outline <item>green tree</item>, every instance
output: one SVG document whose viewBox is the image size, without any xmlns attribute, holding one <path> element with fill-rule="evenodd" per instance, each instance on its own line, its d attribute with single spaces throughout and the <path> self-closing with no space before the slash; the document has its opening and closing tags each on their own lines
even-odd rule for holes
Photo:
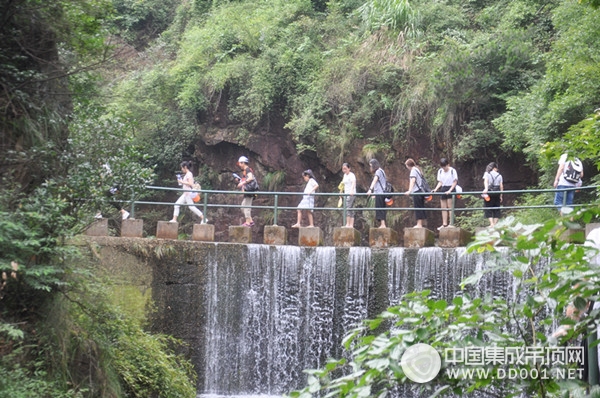
<svg viewBox="0 0 600 398">
<path fill-rule="evenodd" d="M 528 91 L 507 98 L 508 111 L 494 121 L 494 125 L 503 133 L 506 138 L 504 145 L 512 150 L 518 151 L 522 150 L 531 161 L 538 161 L 542 144 L 548 141 L 560 140 L 570 127 L 577 124 L 598 106 L 597 98 L 600 93 L 600 70 L 597 60 L 600 32 L 597 22 L 600 10 L 573 2 L 563 2 L 553 13 L 552 23 L 557 31 L 557 39 L 552 46 L 552 51 L 545 55 L 547 69 L 543 77 Z"/>
<path fill-rule="evenodd" d="M 170 396 L 193 396 L 195 387 L 188 362 L 172 354 L 172 347 L 177 343 L 167 337 L 145 333 L 141 325 L 124 318 L 117 309 L 107 310 L 108 300 L 104 295 L 85 295 L 91 291 L 91 273 L 83 267 L 70 267 L 65 260 L 74 250 L 64 243 L 86 225 L 102 201 L 100 194 L 114 182 L 98 178 L 103 162 L 111 162 L 114 179 L 119 181 L 128 195 L 134 195 L 152 176 L 152 170 L 145 162 L 145 157 L 132 143 L 132 125 L 125 119 L 99 113 L 95 98 L 98 79 L 92 70 L 107 59 L 105 23 L 112 11 L 109 1 L 55 1 L 19 0 L 1 3 L 3 23 L 0 27 L 0 35 L 3 45 L 0 55 L 0 104 L 0 133 L 2 140 L 0 147 L 0 295 L 0 397 L 52 397 L 117 396 L 125 391 L 130 396 L 149 396 L 168 386 Z M 55 302 L 69 303 L 67 310 L 50 312 Z M 93 329 L 100 321 L 107 330 L 98 333 Z M 80 296 L 72 295 L 76 285 Z M 57 337 L 62 331 L 66 337 L 62 340 Z M 86 323 L 85 315 L 95 318 Z M 139 363 L 147 367 L 138 370 Z"/>
</svg>

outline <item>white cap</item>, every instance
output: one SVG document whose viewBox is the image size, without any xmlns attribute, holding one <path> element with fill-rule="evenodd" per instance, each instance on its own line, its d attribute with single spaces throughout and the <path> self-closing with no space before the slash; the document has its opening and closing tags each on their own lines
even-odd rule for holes
<svg viewBox="0 0 600 398">
<path fill-rule="evenodd" d="M 238 159 L 238 163 L 248 163 L 249 161 L 247 157 L 246 156 L 242 156 Z"/>
</svg>

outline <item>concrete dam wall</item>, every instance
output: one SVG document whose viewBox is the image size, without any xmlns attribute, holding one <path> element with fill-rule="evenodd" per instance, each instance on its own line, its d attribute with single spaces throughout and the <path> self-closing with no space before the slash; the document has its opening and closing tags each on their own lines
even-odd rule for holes
<svg viewBox="0 0 600 398">
<path fill-rule="evenodd" d="M 343 356 L 341 341 L 344 335 L 366 318 L 375 316 L 389 306 L 398 303 L 403 294 L 417 290 L 430 289 L 434 297 L 451 300 L 459 289 L 459 282 L 478 268 L 485 267 L 486 254 L 466 254 L 464 248 L 449 249 L 435 248 L 410 249 L 402 248 L 376 249 L 368 247 L 354 247 L 350 248 L 277 246 L 103 237 L 82 237 L 79 244 L 88 258 L 114 281 L 115 295 L 122 297 L 138 316 L 146 316 L 153 330 L 171 335 L 187 342 L 186 353 L 191 359 L 198 373 L 198 392 L 227 395 L 246 394 L 282 394 L 305 385 L 306 377 L 302 370 L 324 366 L 327 358 Z M 508 297 L 514 296 L 512 278 L 503 274 L 488 274 L 476 288 L 479 292 Z"/>
</svg>

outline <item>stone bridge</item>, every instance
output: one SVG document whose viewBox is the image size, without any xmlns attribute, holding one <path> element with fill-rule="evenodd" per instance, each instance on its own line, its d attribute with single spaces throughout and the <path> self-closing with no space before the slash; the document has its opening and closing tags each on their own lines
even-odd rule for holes
<svg viewBox="0 0 600 398">
<path fill-rule="evenodd" d="M 472 239 L 472 234 L 466 230 L 456 227 L 450 226 L 439 231 L 439 237 L 436 241 L 434 232 L 426 228 L 404 228 L 404 247 L 430 247 L 435 245 L 447 248 L 465 246 Z M 371 247 L 394 247 L 399 245 L 398 232 L 391 228 L 370 228 L 368 242 Z M 332 242 L 334 247 L 347 247 L 360 246 L 362 237 L 359 231 L 353 228 L 338 227 L 333 229 Z M 318 227 L 300 227 L 298 231 L 298 246 L 314 247 L 323 245 L 324 240 L 323 231 Z M 288 231 L 284 226 L 268 225 L 264 227 L 263 243 L 269 245 L 284 245 L 288 243 Z M 229 243 L 253 243 L 252 228 L 241 226 L 229 226 L 228 233 Z M 215 242 L 215 229 L 213 224 L 193 224 L 192 241 Z M 128 219 L 121 222 L 121 237 L 143 237 L 143 219 Z M 179 235 L 179 223 L 163 221 L 158 221 L 156 233 L 157 238 L 164 239 L 177 240 Z M 86 234 L 90 236 L 108 236 L 108 219 L 98 219 L 87 229 Z"/>
</svg>

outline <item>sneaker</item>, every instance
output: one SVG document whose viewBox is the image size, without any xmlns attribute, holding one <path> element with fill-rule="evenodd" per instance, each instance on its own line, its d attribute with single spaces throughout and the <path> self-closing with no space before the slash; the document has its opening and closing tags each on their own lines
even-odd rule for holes
<svg viewBox="0 0 600 398">
<path fill-rule="evenodd" d="M 124 210 L 122 213 L 122 220 L 124 220 L 129 219 L 127 218 L 131 215 L 130 214 L 129 212 Z"/>
<path fill-rule="evenodd" d="M 443 225 L 437 228 L 438 231 L 442 230 L 442 229 L 447 227 L 447 225 Z"/>
<path fill-rule="evenodd" d="M 96 219 L 102 219 L 102 214 L 103 213 L 99 212 L 93 217 Z"/>
</svg>

